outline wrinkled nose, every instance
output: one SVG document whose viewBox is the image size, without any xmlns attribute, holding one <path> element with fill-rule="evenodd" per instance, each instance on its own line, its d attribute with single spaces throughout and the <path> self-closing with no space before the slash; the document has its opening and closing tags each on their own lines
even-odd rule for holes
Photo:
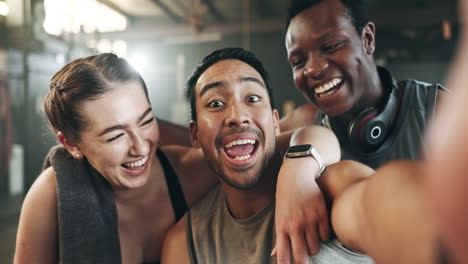
<svg viewBox="0 0 468 264">
<path fill-rule="evenodd" d="M 229 127 L 239 127 L 243 125 L 251 123 L 250 122 L 250 117 L 245 105 L 242 105 L 238 103 L 231 104 L 226 110 L 225 125 Z"/>
<path fill-rule="evenodd" d="M 148 154 L 150 150 L 150 143 L 141 135 L 138 134 L 131 137 L 132 145 L 131 144 L 130 154 L 134 156 L 143 156 Z"/>
<path fill-rule="evenodd" d="M 321 56 L 316 56 L 313 58 L 309 59 L 308 63 L 307 64 L 305 68 L 304 66 L 304 76 L 307 78 L 320 79 L 325 71 L 329 66 L 328 62 Z"/>
</svg>

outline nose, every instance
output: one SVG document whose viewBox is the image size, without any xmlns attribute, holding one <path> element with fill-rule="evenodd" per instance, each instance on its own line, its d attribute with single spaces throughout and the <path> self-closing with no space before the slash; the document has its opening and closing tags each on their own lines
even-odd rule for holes
<svg viewBox="0 0 468 264">
<path fill-rule="evenodd" d="M 143 156 L 148 154 L 150 149 L 150 143 L 146 140 L 145 139 L 144 135 L 140 134 L 137 133 L 131 137 L 131 141 L 130 154 L 133 156 Z"/>
<path fill-rule="evenodd" d="M 226 110 L 225 123 L 226 126 L 231 127 L 239 127 L 243 125 L 251 123 L 250 122 L 250 117 L 249 113 L 247 109 L 246 110 L 247 106 L 237 102 L 233 102 Z"/>
<path fill-rule="evenodd" d="M 319 79 L 325 71 L 329 66 L 328 61 L 322 57 L 324 56 L 318 55 L 314 56 L 310 54 L 309 59 L 307 64 L 304 68 L 304 76 L 308 78 Z"/>
</svg>

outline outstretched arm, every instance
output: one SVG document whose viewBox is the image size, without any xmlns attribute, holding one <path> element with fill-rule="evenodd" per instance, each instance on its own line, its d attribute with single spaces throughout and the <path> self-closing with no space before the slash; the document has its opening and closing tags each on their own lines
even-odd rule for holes
<svg viewBox="0 0 468 264">
<path fill-rule="evenodd" d="M 292 254 L 295 263 L 307 263 L 308 259 L 308 255 L 314 255 L 318 253 L 320 240 L 327 240 L 329 233 L 329 224 L 327 211 L 323 196 L 315 180 L 315 176 L 319 171 L 319 166 L 312 157 L 306 157 L 295 159 L 285 159 L 279 173 L 276 195 L 275 226 L 277 238 L 276 245 L 276 250 L 278 263 L 289 263 Z M 315 148 L 322 158 L 325 164 L 329 165 L 340 160 L 340 151 L 338 141 L 333 133 L 328 129 L 317 126 L 309 126 L 298 130 L 293 134 L 290 145 L 311 144 Z"/>
<path fill-rule="evenodd" d="M 343 190 L 335 190 L 332 214 L 332 225 L 338 238 L 348 247 L 371 256 L 378 263 L 434 263 L 436 248 L 433 220 L 422 192 L 422 176 L 417 162 L 402 161 L 390 163 L 379 169 L 368 178 L 360 178 L 364 174 L 358 169 L 354 180 L 349 182 L 349 186 L 342 186 Z M 327 175 L 332 177 L 337 175 Z"/>
</svg>

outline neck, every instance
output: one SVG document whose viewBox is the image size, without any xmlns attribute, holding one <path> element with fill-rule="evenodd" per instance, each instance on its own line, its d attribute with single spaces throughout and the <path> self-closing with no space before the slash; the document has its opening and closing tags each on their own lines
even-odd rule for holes
<svg viewBox="0 0 468 264">
<path fill-rule="evenodd" d="M 222 187 L 225 193 L 227 205 L 233 217 L 237 219 L 245 219 L 253 216 L 264 208 L 273 200 L 275 196 L 277 177 L 281 161 L 274 158 L 270 161 L 268 168 L 264 171 L 265 175 L 261 179 L 254 188 L 247 190 L 242 190 L 234 188 L 222 182 Z"/>
</svg>

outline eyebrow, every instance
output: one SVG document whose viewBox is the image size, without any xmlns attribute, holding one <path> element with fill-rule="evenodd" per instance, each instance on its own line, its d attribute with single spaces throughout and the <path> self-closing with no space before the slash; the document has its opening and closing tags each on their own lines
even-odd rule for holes
<svg viewBox="0 0 468 264">
<path fill-rule="evenodd" d="M 208 90 L 219 87 L 222 87 L 226 85 L 226 82 L 224 81 L 218 81 L 220 82 L 215 82 L 207 84 L 201 88 L 200 97 L 202 97 Z M 239 82 L 253 82 L 258 84 L 266 89 L 266 88 L 263 82 L 257 78 L 255 77 L 241 77 L 240 79 L 239 77 Z"/>
<path fill-rule="evenodd" d="M 127 125 L 122 125 L 118 124 L 120 125 L 114 125 L 116 126 L 109 127 L 105 129 L 97 135 L 99 136 L 99 137 L 104 135 L 115 130 L 124 129 L 128 127 Z M 152 109 L 150 106 L 138 119 L 138 123 L 140 123 L 151 111 L 152 113 Z"/>
</svg>

